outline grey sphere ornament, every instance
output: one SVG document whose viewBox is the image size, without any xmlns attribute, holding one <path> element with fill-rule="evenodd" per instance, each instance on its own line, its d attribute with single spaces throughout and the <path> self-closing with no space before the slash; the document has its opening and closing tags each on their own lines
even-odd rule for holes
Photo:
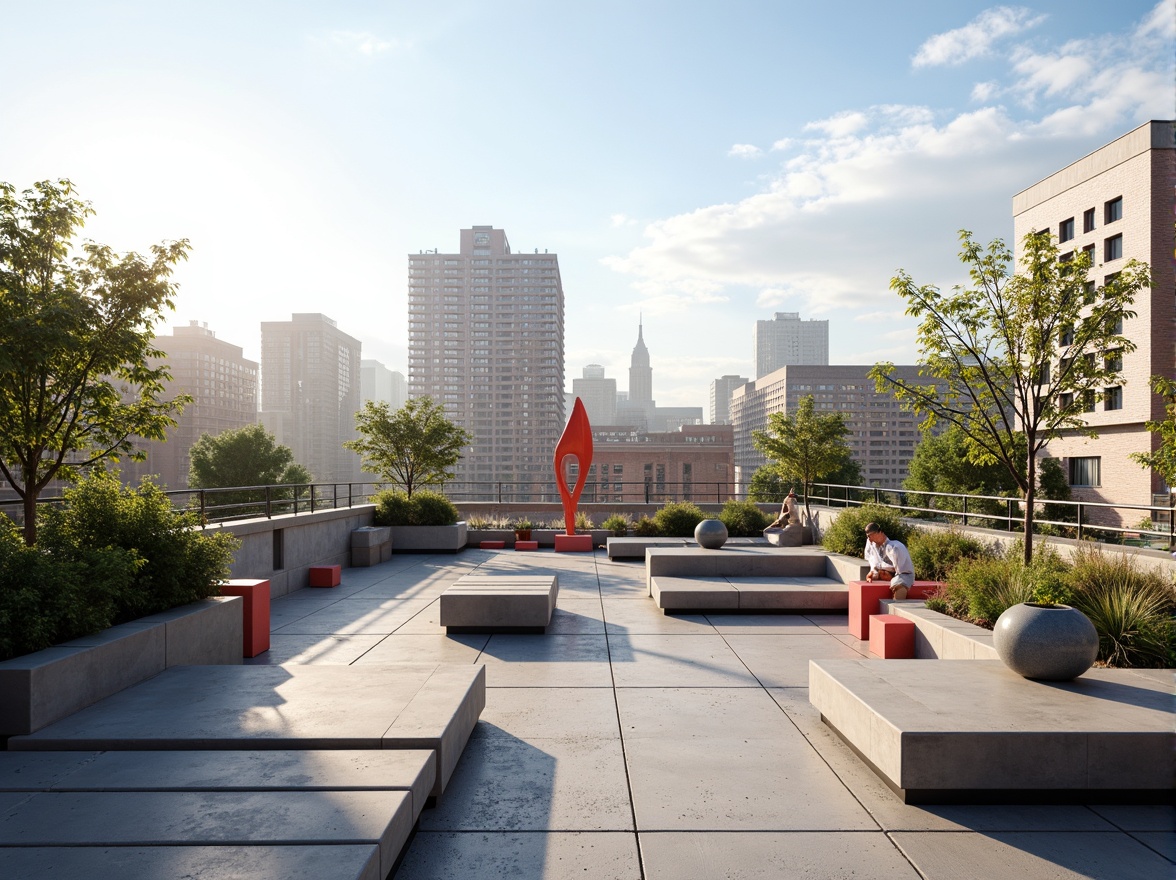
<svg viewBox="0 0 1176 880">
<path fill-rule="evenodd" d="M 694 537 L 699 546 L 708 549 L 720 549 L 728 538 L 728 532 L 726 526 L 721 520 L 713 519 L 707 519 L 700 522 L 695 528 Z"/>
<path fill-rule="evenodd" d="M 1000 615 L 994 627 L 994 646 L 1000 659 L 1011 669 L 1026 678 L 1048 681 L 1066 681 L 1076 678 L 1092 666 L 1098 654 L 1099 640 L 1097 630 L 1088 618 L 1078 610 L 1066 605 L 1041 605 L 1033 603 L 1022 603 L 1009 608 Z"/>
</svg>

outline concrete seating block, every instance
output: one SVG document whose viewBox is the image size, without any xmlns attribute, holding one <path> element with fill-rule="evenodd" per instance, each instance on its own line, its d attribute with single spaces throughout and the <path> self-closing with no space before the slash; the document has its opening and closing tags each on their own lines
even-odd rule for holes
<svg viewBox="0 0 1176 880">
<path fill-rule="evenodd" d="M 391 526 L 392 549 L 397 553 L 457 553 L 466 547 L 468 530 L 466 521 L 460 521 L 456 524 L 444 526 Z"/>
<path fill-rule="evenodd" d="M 653 547 L 664 547 L 683 548 L 689 543 L 685 538 L 608 537 L 605 540 L 607 556 L 611 559 L 634 558 L 643 560 L 647 549 Z"/>
<path fill-rule="evenodd" d="M 921 659 L 942 659 L 995 660 L 999 659 L 994 647 L 992 631 L 929 609 L 922 600 L 902 600 L 882 599 L 879 603 L 879 609 L 885 613 L 898 615 L 912 621 L 915 625 L 914 657 Z"/>
<path fill-rule="evenodd" d="M 1071 682 L 1035 683 L 1012 672 L 999 661 L 937 662 L 898 659 L 884 664 L 869 660 L 822 659 L 810 661 L 809 700 L 827 723 L 868 762 L 877 774 L 907 803 L 1111 802 L 1170 803 L 1176 786 L 1175 734 L 1171 727 L 1171 671 L 1152 678 L 1131 670 L 1094 668 Z"/>
<path fill-rule="evenodd" d="M 368 567 L 391 559 L 392 544 L 391 527 L 373 527 L 358 528 L 351 532 L 351 567 Z"/>
<path fill-rule="evenodd" d="M 517 551 L 537 551 L 539 547 L 539 542 L 536 540 L 526 541 L 516 540 L 513 548 Z"/>
<path fill-rule="evenodd" d="M 479 542 L 479 548 L 484 550 L 493 549 L 505 549 L 505 540 L 488 540 Z"/>
<path fill-rule="evenodd" d="M 773 579 L 732 577 L 727 579 L 738 592 L 740 610 L 843 611 L 848 605 L 848 591 L 845 585 L 828 578 L 779 578 Z"/>
<path fill-rule="evenodd" d="M 310 587 L 322 587 L 327 588 L 337 586 L 341 583 L 341 565 L 321 565 L 319 566 L 310 566 L 308 570 Z"/>
<path fill-rule="evenodd" d="M 574 535 L 560 534 L 556 534 L 554 538 L 554 546 L 556 552 L 592 552 L 593 548 L 593 539 L 591 534 L 578 534 Z"/>
<path fill-rule="evenodd" d="M 870 632 L 869 647 L 871 653 L 883 659 L 912 659 L 914 655 L 915 624 L 906 618 L 889 614 L 872 615 L 870 623 Z"/>
<path fill-rule="evenodd" d="M 243 657 L 251 658 L 270 650 L 270 581 L 266 579 L 232 579 L 221 585 L 221 595 L 241 596 L 242 600 L 243 616 Z"/>
<path fill-rule="evenodd" d="M 543 631 L 550 622 L 558 595 L 558 577 L 554 575 L 517 576 L 513 575 L 489 576 L 470 575 L 460 579 L 442 594 L 439 600 L 440 624 L 450 632 L 472 632 Z"/>
<path fill-rule="evenodd" d="M 708 610 L 734 610 L 739 608 L 739 593 L 726 579 L 714 577 L 691 578 L 660 576 L 651 579 L 652 596 L 656 605 L 665 611 Z"/>
</svg>

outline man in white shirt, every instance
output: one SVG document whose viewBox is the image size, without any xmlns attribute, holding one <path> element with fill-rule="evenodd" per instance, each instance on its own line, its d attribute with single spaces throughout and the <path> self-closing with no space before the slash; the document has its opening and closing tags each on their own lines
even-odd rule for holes
<svg viewBox="0 0 1176 880">
<path fill-rule="evenodd" d="M 870 581 L 889 577 L 892 597 L 901 600 L 907 597 L 909 588 L 914 584 L 913 562 L 905 545 L 895 540 L 889 540 L 878 524 L 873 521 L 866 526 L 865 558 L 871 567 L 866 579 Z"/>
</svg>

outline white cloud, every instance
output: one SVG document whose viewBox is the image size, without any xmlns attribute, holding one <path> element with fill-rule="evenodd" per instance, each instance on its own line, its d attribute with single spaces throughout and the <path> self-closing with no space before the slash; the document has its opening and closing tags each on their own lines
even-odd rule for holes
<svg viewBox="0 0 1176 880">
<path fill-rule="evenodd" d="M 610 216 L 611 227 L 618 228 L 633 226 L 637 224 L 637 220 L 623 213 L 615 213 Z"/>
<path fill-rule="evenodd" d="M 749 144 L 733 144 L 726 155 L 731 157 L 742 158 L 753 158 L 762 154 L 762 150 L 757 146 Z"/>
<path fill-rule="evenodd" d="M 865 114 L 857 111 L 839 113 L 826 119 L 808 123 L 804 127 L 806 131 L 815 131 L 823 133 L 831 138 L 846 137 L 854 134 L 866 126 L 868 120 Z"/>
<path fill-rule="evenodd" d="M 385 39 L 367 32 L 361 32 L 339 30 L 329 33 L 329 41 L 334 45 L 347 51 L 370 57 L 392 50 L 407 48 L 408 44 L 402 41 Z"/>
<path fill-rule="evenodd" d="M 999 93 L 998 83 L 991 81 L 974 84 L 971 94 L 971 101 L 979 103 L 986 103 Z"/>
<path fill-rule="evenodd" d="M 932 36 L 922 44 L 912 60 L 913 67 L 925 67 L 945 65 L 958 65 L 974 58 L 989 54 L 993 45 L 1001 38 L 1017 34 L 1035 26 L 1044 20 L 1046 16 L 1033 16 L 1030 9 L 1022 7 L 999 6 L 984 11 L 965 26 Z"/>
<path fill-rule="evenodd" d="M 1173 6 L 1172 0 L 1160 0 L 1149 14 L 1141 23 L 1136 31 L 1136 37 L 1143 38 L 1150 38 L 1157 37 L 1163 40 L 1170 41 L 1176 37 L 1176 10 Z"/>
</svg>

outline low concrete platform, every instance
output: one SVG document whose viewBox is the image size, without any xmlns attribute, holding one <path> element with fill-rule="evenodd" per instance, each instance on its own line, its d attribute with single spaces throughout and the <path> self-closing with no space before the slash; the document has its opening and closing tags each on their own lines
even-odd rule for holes
<svg viewBox="0 0 1176 880">
<path fill-rule="evenodd" d="M 720 578 L 653 577 L 650 581 L 652 597 L 657 606 L 667 612 L 695 610 L 708 611 L 841 611 L 847 608 L 849 600 L 847 586 L 829 578 L 781 578 L 769 580 L 758 578 Z"/>
<path fill-rule="evenodd" d="M 1026 680 L 997 661 L 941 662 L 811 659 L 809 699 L 827 725 L 832 727 L 906 803 L 1090 803 L 1171 803 L 1176 779 L 1170 670 L 1092 669 L 1071 683 L 1043 683 Z"/>
<path fill-rule="evenodd" d="M 449 633 L 490 632 L 545 632 L 555 609 L 559 588 L 557 575 L 513 575 L 505 573 L 500 575 L 468 575 L 459 579 L 439 597 L 439 622 Z"/>
<path fill-rule="evenodd" d="M 429 749 L 437 754 L 437 772 L 430 795 L 441 796 L 485 704 L 485 668 L 481 665 L 404 664 L 384 666 L 178 666 L 34 733 L 8 740 L 8 750 L 206 750 Z"/>
<path fill-rule="evenodd" d="M 606 540 L 606 548 L 607 554 L 610 559 L 630 558 L 635 559 L 644 559 L 646 548 L 683 548 L 693 543 L 687 539 L 679 538 L 611 537 Z"/>
</svg>

